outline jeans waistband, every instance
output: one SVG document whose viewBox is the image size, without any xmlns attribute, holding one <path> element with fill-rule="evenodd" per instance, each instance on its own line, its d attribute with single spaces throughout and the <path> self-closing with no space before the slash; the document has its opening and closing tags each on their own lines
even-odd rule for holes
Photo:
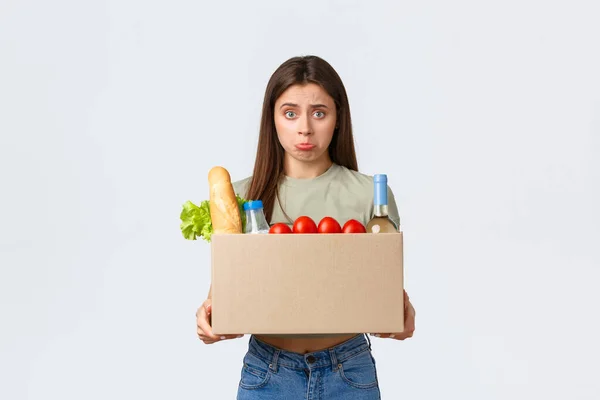
<svg viewBox="0 0 600 400">
<path fill-rule="evenodd" d="M 278 365 L 293 369 L 310 369 L 328 367 L 337 368 L 338 364 L 355 355 L 367 350 L 371 350 L 371 344 L 369 339 L 365 334 L 361 334 L 330 348 L 304 354 L 287 351 L 273 346 L 258 339 L 253 334 L 249 341 L 249 352 L 269 364 L 270 369 L 277 370 Z"/>
</svg>

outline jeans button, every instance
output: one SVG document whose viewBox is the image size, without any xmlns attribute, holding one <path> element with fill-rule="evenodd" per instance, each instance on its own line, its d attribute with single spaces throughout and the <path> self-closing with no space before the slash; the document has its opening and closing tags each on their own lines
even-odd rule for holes
<svg viewBox="0 0 600 400">
<path fill-rule="evenodd" d="M 310 355 L 306 358 L 306 360 L 309 364 L 313 364 L 316 360 L 316 358 L 314 356 Z"/>
</svg>

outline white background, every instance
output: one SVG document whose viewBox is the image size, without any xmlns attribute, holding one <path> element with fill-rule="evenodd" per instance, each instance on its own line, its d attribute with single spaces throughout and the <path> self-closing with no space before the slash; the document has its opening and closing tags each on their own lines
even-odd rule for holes
<svg viewBox="0 0 600 400">
<path fill-rule="evenodd" d="M 598 305 L 600 218 L 600 6 L 595 1 L 268 1 L 204 2 L 182 1 L 1 1 L 0 8 L 0 399 L 233 399 L 248 338 L 205 346 L 195 335 L 195 311 L 207 294 L 209 279 L 209 244 L 184 240 L 179 229 L 181 205 L 188 199 L 197 202 L 207 198 L 207 171 L 216 164 L 227 167 L 235 180 L 249 176 L 253 167 L 262 99 L 268 78 L 278 65 L 294 55 L 317 54 L 331 63 L 345 81 L 351 104 L 360 168 L 364 173 L 387 173 L 399 204 L 406 246 L 406 286 L 418 312 L 415 337 L 404 342 L 373 338 L 383 399 L 600 399 Z"/>
</svg>

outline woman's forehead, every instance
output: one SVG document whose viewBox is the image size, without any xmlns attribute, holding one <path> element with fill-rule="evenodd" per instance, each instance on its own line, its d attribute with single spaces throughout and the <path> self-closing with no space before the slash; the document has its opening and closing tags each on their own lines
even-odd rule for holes
<svg viewBox="0 0 600 400">
<path fill-rule="evenodd" d="M 321 104 L 330 105 L 334 103 L 330 95 L 319 85 L 313 83 L 303 84 L 304 85 L 296 84 L 291 86 L 283 92 L 281 96 L 277 99 L 276 104 L 293 103 L 298 105 L 317 104 Z"/>
</svg>

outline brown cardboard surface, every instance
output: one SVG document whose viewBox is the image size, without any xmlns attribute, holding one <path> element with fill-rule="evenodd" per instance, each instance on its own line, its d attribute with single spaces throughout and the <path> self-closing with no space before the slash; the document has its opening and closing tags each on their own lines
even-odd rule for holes
<svg viewBox="0 0 600 400">
<path fill-rule="evenodd" d="M 403 233 L 382 234 L 213 234 L 211 243 L 212 307 L 212 326 L 214 334 L 320 334 L 390 332 L 403 332 Z"/>
</svg>

